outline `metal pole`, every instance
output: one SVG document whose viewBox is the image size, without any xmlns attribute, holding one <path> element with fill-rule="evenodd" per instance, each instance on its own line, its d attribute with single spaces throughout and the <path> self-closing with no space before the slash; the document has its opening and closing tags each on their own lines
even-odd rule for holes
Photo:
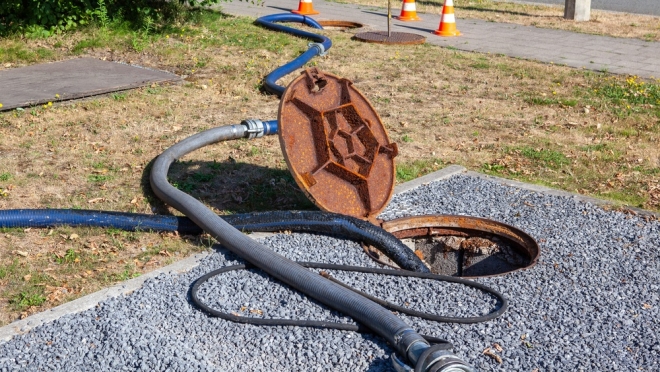
<svg viewBox="0 0 660 372">
<path fill-rule="evenodd" d="M 388 38 L 391 37 L 391 0 L 388 0 L 388 17 L 387 15 L 388 21 L 388 29 L 387 27 L 388 33 Z"/>
</svg>

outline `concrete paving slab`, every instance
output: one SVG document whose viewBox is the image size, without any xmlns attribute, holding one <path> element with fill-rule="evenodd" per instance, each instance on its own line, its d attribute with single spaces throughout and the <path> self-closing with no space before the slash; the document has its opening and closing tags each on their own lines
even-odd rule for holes
<svg viewBox="0 0 660 372">
<path fill-rule="evenodd" d="M 173 83 L 182 80 L 176 75 L 166 72 L 91 58 L 78 58 L 69 60 L 4 70 L 0 70 L 0 102 L 3 106 L 0 110 L 8 110 L 52 102 L 75 99 L 140 87 L 154 83 Z"/>
<path fill-rule="evenodd" d="M 460 50 L 475 52 L 487 52 L 549 63 L 558 63 L 562 57 L 567 60 L 564 64 L 571 67 L 579 68 L 584 67 L 591 70 L 600 71 L 604 69 L 614 72 L 613 67 L 621 66 L 617 73 L 636 75 L 649 78 L 653 75 L 649 72 L 660 68 L 660 43 L 638 40 L 577 33 L 561 30 L 546 29 L 534 27 L 461 18 L 460 11 L 456 15 L 457 28 L 463 35 L 446 39 L 429 33 L 439 26 L 439 15 L 417 13 L 423 20 L 416 22 L 393 22 L 392 31 L 417 33 L 426 36 L 428 43 L 445 47 L 451 46 Z M 314 8 L 321 13 L 312 17 L 321 20 L 333 19 L 359 22 L 373 29 L 386 29 L 386 8 L 369 7 L 347 4 L 340 4 L 325 0 L 314 0 Z M 253 6 L 238 2 L 222 4 L 219 8 L 230 14 L 255 17 L 282 12 L 293 7 L 291 0 L 269 0 L 266 7 Z M 623 64 L 635 54 L 635 62 L 643 62 L 646 66 L 630 66 Z M 589 64 L 594 57 L 606 58 L 602 63 Z M 401 10 L 392 8 L 392 14 L 396 15 Z"/>
</svg>

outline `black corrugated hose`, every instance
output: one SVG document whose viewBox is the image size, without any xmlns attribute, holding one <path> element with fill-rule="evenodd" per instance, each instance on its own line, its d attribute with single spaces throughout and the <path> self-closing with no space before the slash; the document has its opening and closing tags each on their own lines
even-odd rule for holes
<svg viewBox="0 0 660 372">
<path fill-rule="evenodd" d="M 259 136 L 251 126 L 260 121 L 251 121 L 241 125 L 233 125 L 216 128 L 199 133 L 179 142 L 163 152 L 154 162 L 150 175 L 151 187 L 159 198 L 186 215 L 196 224 L 230 250 L 273 277 L 318 301 L 353 318 L 376 334 L 382 337 L 402 356 L 420 371 L 474 371 L 471 367 L 445 350 L 444 345 L 439 349 L 433 346 L 414 330 L 394 314 L 363 294 L 357 293 L 306 268 L 274 252 L 264 245 L 253 240 L 233 227 L 196 199 L 170 185 L 167 178 L 168 169 L 175 160 L 193 151 L 210 144 L 231 139 L 252 138 Z M 498 310 L 480 320 L 487 320 L 506 311 L 507 303 L 503 296 L 497 292 L 475 283 L 464 281 L 471 285 L 481 289 L 485 289 L 501 302 Z M 209 273 L 202 279 L 198 280 L 191 290 L 193 299 L 200 307 L 215 315 L 213 311 L 198 300 L 196 293 L 203 281 L 218 273 Z M 249 320 L 260 324 L 268 319 Z M 440 362 L 448 368 L 438 369 Z M 396 275 L 393 270 L 387 270 L 389 275 Z M 420 273 L 417 275 L 430 275 L 434 274 Z M 452 277 L 452 281 L 463 281 Z"/>
</svg>

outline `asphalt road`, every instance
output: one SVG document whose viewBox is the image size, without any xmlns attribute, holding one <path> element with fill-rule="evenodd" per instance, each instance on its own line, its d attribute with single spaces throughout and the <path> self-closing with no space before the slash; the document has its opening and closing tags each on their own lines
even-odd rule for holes
<svg viewBox="0 0 660 372">
<path fill-rule="evenodd" d="M 591 9 L 607 10 L 614 11 L 660 16 L 660 0 L 591 0 Z M 565 0 L 526 0 L 523 2 L 565 5 Z"/>
</svg>

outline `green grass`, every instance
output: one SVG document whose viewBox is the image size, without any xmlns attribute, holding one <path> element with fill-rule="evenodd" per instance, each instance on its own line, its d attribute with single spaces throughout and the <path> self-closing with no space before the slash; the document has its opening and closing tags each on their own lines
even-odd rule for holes
<svg viewBox="0 0 660 372">
<path fill-rule="evenodd" d="M 2 172 L 4 173 L 0 173 L 0 181 L 4 182 L 9 181 L 12 177 L 12 175 L 11 174 L 7 172 Z"/>
<path fill-rule="evenodd" d="M 488 62 L 480 61 L 481 62 L 477 62 L 471 65 L 470 66 L 470 67 L 478 69 L 488 69 L 490 68 L 490 64 Z"/>
<path fill-rule="evenodd" d="M 2 295 L 3 297 L 7 298 L 9 303 L 13 309 L 20 311 L 32 306 L 39 306 L 47 300 L 43 295 L 43 286 L 37 284 L 42 283 L 52 283 L 51 278 L 44 274 L 32 272 L 23 262 L 18 259 L 13 259 L 12 262 L 0 266 L 0 280 L 2 280 L 4 289 Z M 25 275 L 32 274 L 29 276 Z"/>
<path fill-rule="evenodd" d="M 598 196 L 620 203 L 631 206 L 636 207 L 642 208 L 646 202 L 645 198 L 635 193 L 635 190 L 613 190 L 606 193 L 602 193 L 598 194 Z"/>
<path fill-rule="evenodd" d="M 113 274 L 110 279 L 110 280 L 115 281 L 123 281 L 134 278 L 140 276 L 140 273 L 135 271 L 135 269 L 134 265 L 128 264 L 126 264 L 121 272 Z"/>
<path fill-rule="evenodd" d="M 300 42 L 284 33 L 266 32 L 263 28 L 253 24 L 254 20 L 246 17 L 232 17 L 217 11 L 202 9 L 190 9 L 186 10 L 182 8 L 173 21 L 161 21 L 151 18 L 139 25 L 130 23 L 122 19 L 106 20 L 103 25 L 93 23 L 70 32 L 83 36 L 80 40 L 67 51 L 62 51 L 39 47 L 27 47 L 22 41 L 23 36 L 19 34 L 7 37 L 0 49 L 0 63 L 33 63 L 54 59 L 59 56 L 78 55 L 94 48 L 110 48 L 119 51 L 141 51 L 147 48 L 158 48 L 165 55 L 169 54 L 178 55 L 182 53 L 182 48 L 190 42 L 195 43 L 195 49 L 203 49 L 210 46 L 239 46 L 243 52 L 258 50 L 266 50 L 280 54 L 293 42 Z M 205 68 L 209 62 L 208 58 L 199 57 L 189 68 Z M 61 39 L 54 43 L 57 49 L 65 44 Z M 66 35 L 53 37 L 66 38 L 70 36 Z M 164 40 L 175 41 L 171 43 L 163 43 Z"/>
<path fill-rule="evenodd" d="M 620 117 L 627 116 L 634 113 L 651 113 L 660 118 L 660 79 L 650 81 L 646 81 L 634 76 L 630 76 L 626 78 L 615 76 L 611 76 L 602 78 L 597 76 L 593 80 L 593 87 L 589 92 L 595 103 L 601 102 L 600 107 L 606 107 L 616 114 Z"/>
<path fill-rule="evenodd" d="M 495 164 L 485 163 L 480 168 L 482 172 L 490 174 L 494 174 L 501 175 L 505 174 L 505 172 L 507 168 L 504 166 L 499 164 Z"/>
<path fill-rule="evenodd" d="M 21 45 L 11 41 L 7 47 L 0 47 L 0 63 L 12 63 L 25 62 L 32 63 L 51 58 L 55 55 L 52 50 L 40 47 L 29 49 Z M 20 42 L 17 39 L 16 42 Z"/>
<path fill-rule="evenodd" d="M 578 147 L 581 151 L 590 152 L 599 151 L 603 151 L 607 149 L 608 148 L 608 144 L 604 143 L 599 143 L 601 144 L 587 145 Z"/>
<path fill-rule="evenodd" d="M 633 166 L 633 171 L 636 171 L 641 173 L 645 175 L 660 175 L 660 168 L 647 168 L 640 166 L 635 166 L 634 168 Z"/>
<path fill-rule="evenodd" d="M 91 174 L 93 175 L 88 175 L 88 181 L 94 183 L 101 183 L 106 182 L 112 180 L 113 177 L 111 175 Z"/>
<path fill-rule="evenodd" d="M 208 182 L 212 181 L 215 177 L 216 176 L 212 174 L 198 173 L 193 173 L 191 177 L 193 181 L 198 182 Z"/>
<path fill-rule="evenodd" d="M 538 150 L 528 146 L 524 146 L 516 150 L 523 156 L 531 160 L 539 162 L 548 167 L 553 168 L 558 168 L 562 166 L 570 163 L 569 159 L 562 153 L 558 151 L 547 149 L 540 149 Z"/>
<path fill-rule="evenodd" d="M 72 49 L 71 52 L 74 54 L 79 54 L 83 53 L 86 49 L 95 48 L 100 48 L 108 46 L 108 42 L 98 37 L 93 37 L 91 38 L 79 41 Z"/>
<path fill-rule="evenodd" d="M 125 100 L 127 96 L 126 93 L 114 93 L 110 95 L 116 101 L 123 101 Z"/>
<path fill-rule="evenodd" d="M 396 169 L 396 176 L 397 182 L 406 182 L 417 178 L 437 170 L 438 169 L 443 166 L 444 162 L 438 159 L 429 159 L 425 160 L 415 160 L 415 161 L 397 164 Z"/>
<path fill-rule="evenodd" d="M 15 308 L 19 310 L 22 310 L 32 306 L 39 306 L 43 304 L 46 300 L 46 298 L 38 287 L 33 287 L 29 289 L 16 294 L 9 299 L 9 303 Z"/>
<path fill-rule="evenodd" d="M 529 97 L 524 99 L 524 101 L 530 104 L 539 105 L 559 105 L 571 107 L 575 107 L 577 105 L 578 101 L 574 99 L 562 99 L 554 97 Z"/>
<path fill-rule="evenodd" d="M 59 256 L 55 255 L 54 260 L 59 264 L 67 264 L 76 263 L 76 260 L 80 261 L 80 256 L 76 251 L 72 249 L 68 249 L 63 256 Z"/>
</svg>

